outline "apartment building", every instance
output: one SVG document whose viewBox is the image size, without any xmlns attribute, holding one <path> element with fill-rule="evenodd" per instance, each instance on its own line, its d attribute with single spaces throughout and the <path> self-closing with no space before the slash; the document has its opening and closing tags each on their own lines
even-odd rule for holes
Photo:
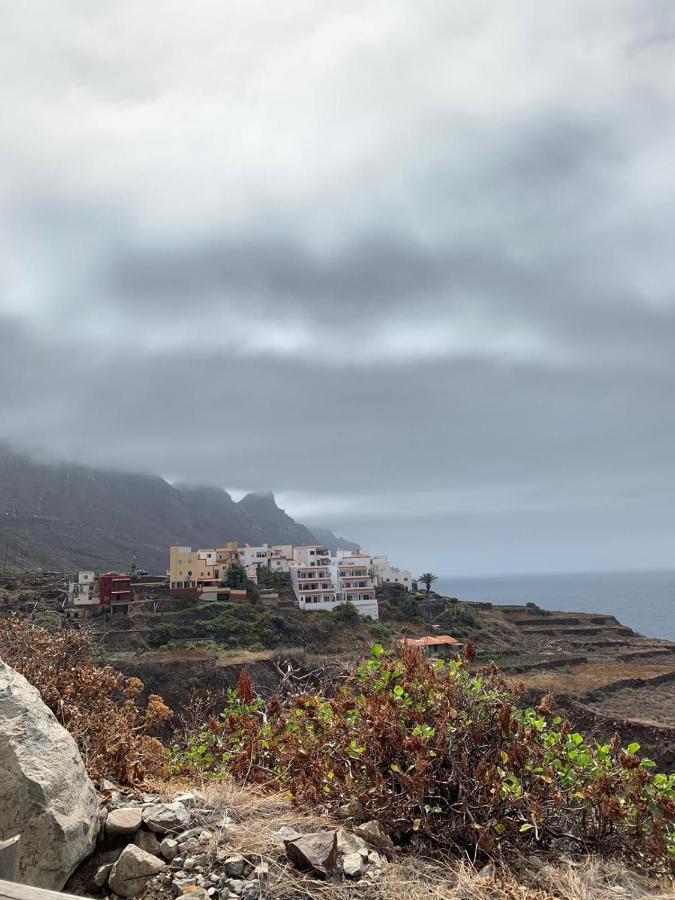
<svg viewBox="0 0 675 900">
<path fill-rule="evenodd" d="M 337 602 L 351 602 L 362 616 L 369 616 L 374 619 L 379 619 L 378 603 L 375 594 L 375 587 L 371 573 L 371 557 L 359 551 L 354 551 L 338 549 L 336 557 L 332 559 L 331 567 L 336 591 Z"/>
<path fill-rule="evenodd" d="M 130 576 L 114 572 L 99 576 L 99 604 L 103 609 L 108 611 L 113 615 L 126 615 L 129 610 L 129 605 L 135 600 Z"/>
<path fill-rule="evenodd" d="M 300 609 L 325 610 L 332 610 L 338 605 L 332 577 L 330 552 L 325 548 L 319 545 L 297 547 L 293 548 L 293 560 L 289 566 L 291 582 Z"/>
<path fill-rule="evenodd" d="M 68 602 L 66 614 L 67 618 L 87 618 L 100 611 L 99 595 L 96 587 L 94 571 L 79 571 L 77 581 L 68 581 Z"/>
<path fill-rule="evenodd" d="M 169 582 L 170 590 L 187 590 L 218 586 L 224 578 L 230 564 L 239 559 L 237 542 L 228 542 L 224 547 L 211 549 L 203 549 L 193 550 L 189 547 L 171 546 L 169 556 Z"/>
<path fill-rule="evenodd" d="M 300 608 L 304 610 L 330 610 L 348 602 L 353 603 L 360 615 L 378 619 L 378 607 L 370 571 L 370 558 L 364 554 L 351 551 L 339 550 L 336 557 L 332 557 L 327 549 L 320 545 L 293 548 L 294 560 L 290 565 L 291 582 Z"/>
<path fill-rule="evenodd" d="M 372 557 L 371 571 L 375 585 L 379 587 L 388 584 L 401 584 L 407 592 L 413 589 L 413 578 L 410 571 L 396 568 L 391 566 L 386 556 Z"/>
</svg>

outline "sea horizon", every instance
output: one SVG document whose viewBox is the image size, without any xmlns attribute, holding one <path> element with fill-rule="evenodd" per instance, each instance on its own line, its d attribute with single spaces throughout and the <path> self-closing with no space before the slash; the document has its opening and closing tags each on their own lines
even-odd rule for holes
<svg viewBox="0 0 675 900">
<path fill-rule="evenodd" d="M 532 602 L 545 609 L 553 611 L 600 613 L 615 616 L 621 623 L 646 636 L 675 641 L 675 569 L 642 569 L 636 570 L 512 574 L 476 576 L 440 576 L 432 588 L 445 596 L 454 596 L 461 600 L 491 602 L 497 604 L 523 604 Z"/>
</svg>

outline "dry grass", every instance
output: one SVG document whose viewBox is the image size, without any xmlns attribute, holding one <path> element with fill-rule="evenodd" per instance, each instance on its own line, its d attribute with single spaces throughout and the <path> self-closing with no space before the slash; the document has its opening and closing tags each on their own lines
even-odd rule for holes
<svg viewBox="0 0 675 900">
<path fill-rule="evenodd" d="M 570 667 L 567 672 L 562 669 L 519 673 L 513 680 L 523 682 L 528 688 L 562 694 L 580 695 L 620 680 L 636 678 L 648 678 L 674 671 L 675 667 L 672 660 L 666 660 L 637 663 L 621 662 L 594 662 Z"/>
<path fill-rule="evenodd" d="M 498 871 L 493 878 L 485 878 L 467 861 L 452 859 L 442 862 L 411 854 L 398 856 L 384 865 L 377 875 L 356 881 L 334 879 L 321 881 L 292 867 L 286 859 L 282 842 L 276 832 L 284 825 L 305 832 L 341 827 L 335 819 L 295 808 L 286 794 L 269 795 L 231 782 L 206 783 L 199 785 L 192 783 L 166 785 L 162 792 L 168 797 L 180 790 L 200 789 L 209 807 L 216 809 L 223 819 L 230 818 L 232 824 L 207 825 L 214 835 L 211 851 L 226 850 L 243 854 L 253 866 L 264 860 L 269 867 L 269 874 L 262 888 L 262 896 L 271 900 L 296 900 L 303 897 L 315 900 L 479 900 L 639 900 L 675 898 L 674 885 L 654 882 L 634 874 L 618 864 L 593 858 L 578 860 L 559 859 L 554 865 L 524 860 L 517 872 Z"/>
</svg>

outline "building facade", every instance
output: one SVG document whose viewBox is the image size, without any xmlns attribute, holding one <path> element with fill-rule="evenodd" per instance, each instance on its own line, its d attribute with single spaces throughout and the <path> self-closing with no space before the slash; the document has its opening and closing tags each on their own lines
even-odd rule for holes
<svg viewBox="0 0 675 900">
<path fill-rule="evenodd" d="M 202 589 L 208 587 L 217 587 L 224 579 L 228 568 L 231 563 L 239 559 L 237 542 L 229 542 L 222 548 L 192 550 L 191 547 L 171 546 L 169 556 L 169 584 L 170 590 L 183 590 Z"/>
<path fill-rule="evenodd" d="M 375 585 L 379 587 L 385 586 L 388 584 L 399 584 L 407 591 L 413 590 L 413 578 L 411 572 L 391 566 L 386 556 L 372 557 L 371 571 Z"/>
<path fill-rule="evenodd" d="M 291 583 L 300 608 L 304 610 L 331 610 L 348 602 L 352 603 L 360 615 L 378 619 L 378 606 L 370 571 L 370 558 L 364 554 L 339 549 L 336 557 L 332 557 L 327 549 L 319 544 L 293 548 L 294 561 L 290 563 Z"/>
<path fill-rule="evenodd" d="M 102 608 L 109 611 L 113 615 L 128 614 L 129 606 L 133 601 L 134 597 L 130 576 L 112 572 L 99 577 L 99 603 Z"/>
<path fill-rule="evenodd" d="M 100 611 L 99 597 L 96 587 L 94 571 L 79 571 L 77 581 L 68 581 L 68 608 L 66 613 L 68 618 L 87 618 Z"/>
<path fill-rule="evenodd" d="M 344 603 L 349 602 L 355 606 L 360 615 L 378 619 L 379 615 L 377 600 L 375 594 L 375 587 L 371 574 L 371 558 L 363 552 L 338 549 L 336 557 L 332 561 L 332 568 L 337 600 Z"/>
<path fill-rule="evenodd" d="M 327 610 L 332 610 L 338 605 L 336 600 L 335 589 L 332 578 L 330 553 L 326 548 L 319 545 L 295 547 L 293 551 L 293 560 L 289 568 L 292 586 L 300 609 Z"/>
</svg>

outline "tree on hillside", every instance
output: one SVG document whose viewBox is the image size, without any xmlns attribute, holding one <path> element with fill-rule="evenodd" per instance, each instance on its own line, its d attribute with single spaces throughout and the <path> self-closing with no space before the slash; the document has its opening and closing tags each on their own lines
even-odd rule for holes
<svg viewBox="0 0 675 900">
<path fill-rule="evenodd" d="M 240 563 L 235 561 L 230 564 L 226 572 L 224 582 L 226 586 L 235 589 L 246 589 L 248 580 L 245 567 Z"/>
<path fill-rule="evenodd" d="M 431 585 L 438 580 L 438 577 L 434 574 L 430 572 L 425 572 L 419 577 L 419 581 L 423 583 L 426 587 L 426 593 L 429 594 L 431 589 Z"/>
</svg>

